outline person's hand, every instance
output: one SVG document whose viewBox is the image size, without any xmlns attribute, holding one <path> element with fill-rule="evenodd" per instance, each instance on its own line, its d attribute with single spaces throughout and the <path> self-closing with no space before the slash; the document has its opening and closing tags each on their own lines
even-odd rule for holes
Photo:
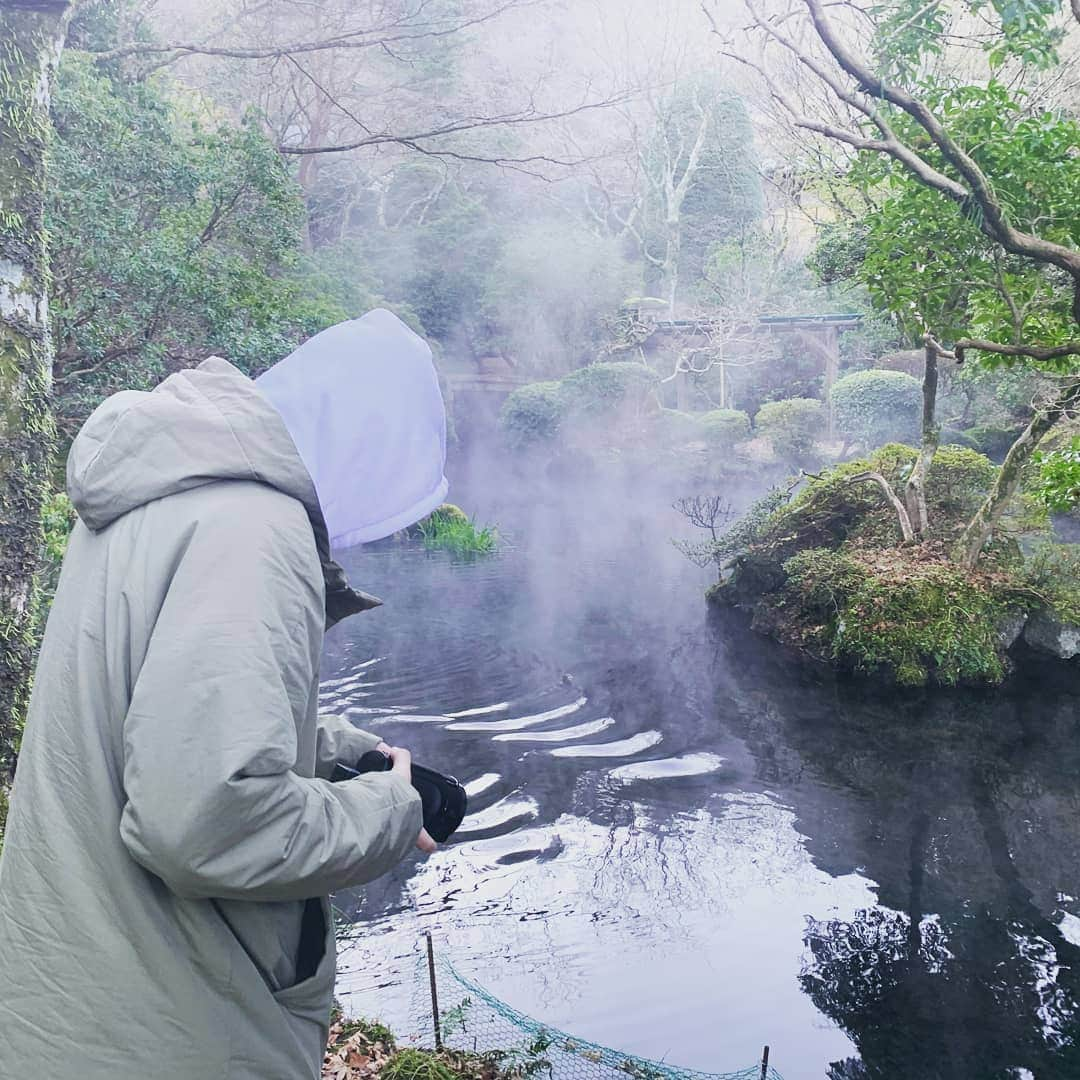
<svg viewBox="0 0 1080 1080">
<path fill-rule="evenodd" d="M 404 748 L 393 746 L 384 751 L 389 754 L 392 764 L 391 771 L 402 777 L 407 783 L 411 784 L 411 752 Z"/>
<path fill-rule="evenodd" d="M 376 748 L 388 753 L 392 762 L 392 767 L 391 771 L 396 773 L 411 784 L 411 753 L 406 749 L 399 747 L 391 747 L 384 743 L 380 743 Z M 416 841 L 416 847 L 426 854 L 432 854 L 437 848 L 437 844 L 428 833 L 426 829 L 422 828 Z"/>
</svg>

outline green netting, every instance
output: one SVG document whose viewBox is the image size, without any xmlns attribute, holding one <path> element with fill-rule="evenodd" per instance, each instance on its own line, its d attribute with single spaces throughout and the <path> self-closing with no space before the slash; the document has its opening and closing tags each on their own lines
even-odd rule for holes
<svg viewBox="0 0 1080 1080">
<path fill-rule="evenodd" d="M 435 957 L 441 1032 L 444 1045 L 453 1049 L 480 1053 L 498 1051 L 503 1065 L 511 1065 L 524 1076 L 549 1076 L 556 1080 L 668 1080 L 784 1080 L 775 1068 L 757 1063 L 734 1071 L 712 1072 L 683 1068 L 664 1062 L 645 1059 L 582 1039 L 520 1012 L 461 973 L 445 955 Z M 419 956 L 412 997 L 415 1026 L 421 1044 L 430 1047 L 435 1044 L 427 956 Z"/>
</svg>

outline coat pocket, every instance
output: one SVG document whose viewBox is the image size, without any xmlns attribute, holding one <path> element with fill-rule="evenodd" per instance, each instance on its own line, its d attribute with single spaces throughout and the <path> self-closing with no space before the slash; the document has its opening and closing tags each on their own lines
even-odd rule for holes
<svg viewBox="0 0 1080 1080">
<path fill-rule="evenodd" d="M 293 1017 L 300 1021 L 319 1025 L 325 1033 L 328 1029 L 336 971 L 336 949 L 333 917 L 329 899 L 325 897 L 307 901 L 303 920 L 297 969 L 298 980 L 290 986 L 273 992 L 274 1000 Z"/>
</svg>

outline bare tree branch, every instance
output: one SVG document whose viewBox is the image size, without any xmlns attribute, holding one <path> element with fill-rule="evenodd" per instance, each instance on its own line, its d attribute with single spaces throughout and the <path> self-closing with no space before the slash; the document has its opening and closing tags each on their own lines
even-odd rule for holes
<svg viewBox="0 0 1080 1080">
<path fill-rule="evenodd" d="M 103 63 L 134 55 L 157 55 L 164 54 L 221 56 L 237 59 L 267 59 L 305 53 L 341 49 L 387 48 L 395 44 L 447 37 L 497 17 L 510 10 L 534 5 L 538 0 L 506 0 L 483 14 L 445 26 L 419 24 L 415 32 L 391 33 L 394 26 L 409 25 L 409 18 L 415 18 L 424 5 L 411 15 L 383 27 L 372 27 L 345 32 L 314 41 L 301 41 L 257 47 L 217 46 L 203 42 L 183 42 L 161 43 L 149 41 L 137 41 L 95 54 L 95 62 Z"/>
<path fill-rule="evenodd" d="M 1075 341 L 1052 347 L 1043 347 L 996 343 L 988 340 L 971 338 L 973 339 L 962 339 L 954 343 L 954 352 L 958 363 L 963 363 L 966 351 L 979 351 L 1008 356 L 1028 358 L 1044 362 L 1074 355 L 1080 355 L 1080 341 Z"/>
<path fill-rule="evenodd" d="M 626 100 L 627 95 L 617 95 L 607 99 L 584 103 L 565 110 L 547 113 L 532 110 L 524 112 L 490 116 L 471 116 L 424 131 L 408 134 L 380 133 L 367 135 L 359 139 L 333 144 L 314 146 L 295 146 L 284 144 L 279 146 L 280 153 L 299 156 L 346 152 L 365 147 L 387 144 L 398 144 L 431 156 L 451 157 L 460 160 L 509 165 L 542 162 L 570 168 L 586 160 L 560 159 L 543 155 L 536 155 L 520 158 L 473 155 L 457 151 L 437 150 L 422 146 L 423 142 L 467 131 L 490 127 L 508 127 L 547 122 L 572 116 L 592 110 L 610 107 Z"/>
<path fill-rule="evenodd" d="M 896 512 L 904 542 L 914 542 L 915 536 L 910 516 L 907 509 L 892 488 L 888 481 L 881 473 L 873 471 L 868 471 L 851 476 L 848 483 L 871 482 L 877 485 Z"/>
</svg>

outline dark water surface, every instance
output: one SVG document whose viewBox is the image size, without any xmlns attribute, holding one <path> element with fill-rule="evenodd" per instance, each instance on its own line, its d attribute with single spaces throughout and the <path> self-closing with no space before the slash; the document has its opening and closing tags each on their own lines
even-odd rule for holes
<svg viewBox="0 0 1080 1080">
<path fill-rule="evenodd" d="M 323 703 L 469 784 L 472 811 L 457 840 L 426 862 L 411 861 L 358 896 L 337 898 L 358 925 L 342 956 L 339 995 L 352 1010 L 410 1030 L 416 941 L 429 928 L 461 969 L 516 1008 L 583 1038 L 686 1067 L 720 1071 L 752 1063 L 766 1042 L 786 1080 L 1024 1078 L 1080 1080 L 1080 680 L 1047 672 L 994 694 L 895 693 L 876 696 L 797 669 L 776 650 L 737 627 L 709 624 L 701 593 L 707 579 L 666 543 L 680 523 L 643 495 L 635 517 L 582 490 L 528 519 L 511 505 L 469 506 L 507 518 L 515 547 L 496 558 L 461 564 L 416 550 L 357 550 L 347 565 L 354 582 L 386 599 L 386 607 L 344 623 L 327 636 Z"/>
</svg>

